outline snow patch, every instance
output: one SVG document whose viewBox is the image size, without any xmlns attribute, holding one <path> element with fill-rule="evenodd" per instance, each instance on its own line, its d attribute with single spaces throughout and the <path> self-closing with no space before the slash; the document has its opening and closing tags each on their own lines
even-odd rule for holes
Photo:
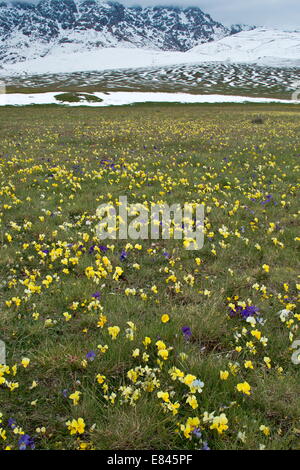
<svg viewBox="0 0 300 470">
<path fill-rule="evenodd" d="M 286 100 L 267 98 L 259 98 L 239 96 L 215 95 L 195 95 L 183 93 L 160 93 L 130 92 L 113 92 L 111 93 L 93 93 L 93 95 L 104 100 L 101 102 L 91 102 L 67 103 L 68 106 L 86 106 L 99 107 L 127 105 L 137 103 L 145 103 L 150 102 L 159 103 L 163 102 L 174 103 L 263 103 L 299 104 L 299 101 Z M 9 105 L 17 106 L 39 104 L 60 104 L 55 97 L 63 93 L 48 92 L 48 93 L 25 94 L 19 93 L 15 93 L 4 95 L 0 95 L 0 106 Z"/>
</svg>

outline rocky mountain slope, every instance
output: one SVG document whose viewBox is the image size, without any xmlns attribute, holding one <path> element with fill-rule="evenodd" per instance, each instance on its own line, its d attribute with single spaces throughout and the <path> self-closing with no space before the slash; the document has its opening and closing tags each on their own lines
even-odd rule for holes
<svg viewBox="0 0 300 470">
<path fill-rule="evenodd" d="M 0 2 L 0 62 L 5 63 L 12 63 L 45 56 L 54 48 L 72 44 L 73 52 L 83 52 L 104 47 L 138 47 L 155 50 L 174 51 L 186 51 L 200 44 L 210 42 L 238 32 L 248 27 L 238 25 L 228 28 L 213 20 L 210 16 L 198 8 L 150 7 L 152 8 L 126 7 L 119 3 L 102 0 L 42 0 L 37 3 L 19 2 Z"/>
</svg>

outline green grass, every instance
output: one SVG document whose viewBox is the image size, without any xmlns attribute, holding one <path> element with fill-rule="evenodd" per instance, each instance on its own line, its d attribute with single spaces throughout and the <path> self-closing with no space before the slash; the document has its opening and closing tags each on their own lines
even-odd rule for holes
<svg viewBox="0 0 300 470">
<path fill-rule="evenodd" d="M 0 448 L 18 448 L 19 438 L 7 424 L 12 417 L 25 433 L 33 437 L 37 449 L 188 449 L 201 448 L 206 441 L 211 449 L 299 449 L 300 421 L 299 394 L 300 365 L 292 363 L 292 341 L 300 338 L 297 305 L 299 298 L 299 107 L 271 105 L 149 105 L 109 108 L 69 108 L 54 106 L 7 107 L 0 109 L 0 283 L 1 339 L 6 343 L 8 368 L 0 372 L 0 411 L 3 415 L 0 427 Z M 200 251 L 185 250 L 180 240 L 113 240 L 101 242 L 95 239 L 96 209 L 103 202 L 118 200 L 120 195 L 127 195 L 130 202 L 200 202 L 206 204 L 205 245 Z M 169 369 L 174 366 L 204 382 L 202 394 L 191 393 L 188 386 L 170 377 Z M 252 326 L 239 315 L 230 316 L 229 304 L 251 303 L 259 309 L 256 326 Z M 152 371 L 153 391 L 143 391 L 143 377 L 134 385 L 126 375 L 129 370 L 147 365 Z M 204 413 L 226 414 L 228 428 L 220 433 L 202 418 Z M 133 404 L 122 402 L 119 388 L 129 384 L 142 393 Z M 182 433 L 181 427 L 191 417 L 198 417 L 202 438 Z M 169 393 L 171 403 L 179 403 L 178 414 L 162 409 L 162 399 L 157 397 L 158 390 Z M 82 417 L 85 423 L 84 433 L 71 435 L 65 422 Z M 160 338 L 170 350 L 168 359 L 159 364 L 156 343 Z M 91 266 L 97 271 L 97 261 L 107 272 L 105 277 L 87 277 L 86 268 Z M 142 360 L 144 336 L 151 337 L 148 363 Z M 250 396 L 237 392 L 236 385 L 245 382 L 251 384 Z M 127 321 L 135 322 L 136 330 L 132 341 L 126 337 Z M 110 338 L 108 328 L 119 325 L 121 331 L 115 341 Z M 291 310 L 286 321 L 282 323 L 277 312 L 285 308 Z M 193 409 L 185 400 L 193 394 L 197 397 L 198 408 Z M 96 374 L 105 375 L 108 392 L 96 380 Z M 120 254 L 128 242 L 132 243 L 125 260 L 120 261 Z M 185 325 L 191 329 L 192 335 L 188 342 L 181 331 Z M 95 245 L 111 245 L 106 253 L 91 249 Z M 80 392 L 79 402 L 74 406 L 69 396 L 76 391 Z M 268 340 L 265 344 L 251 334 L 256 329 Z M 118 281 L 112 278 L 117 265 L 124 270 Z M 101 293 L 99 306 L 90 304 L 96 291 Z M 101 312 L 108 318 L 103 328 L 97 326 Z M 96 351 L 95 360 L 86 362 L 86 353 Z M 220 380 L 220 371 L 229 371 L 228 380 Z M 96 348 L 99 344 L 109 346 L 105 354 Z M 244 368 L 244 361 L 252 361 L 254 369 Z M 228 228 L 229 237 L 222 236 L 222 225 Z M 22 358 L 31 359 L 27 368 L 21 364 Z M 266 436 L 260 429 L 261 424 L 270 428 Z M 163 314 L 169 314 L 169 323 L 160 321 Z M 141 356 L 133 358 L 132 351 L 139 348 Z M 135 295 L 126 295 L 127 288 L 135 290 Z M 271 358 L 271 368 L 267 367 L 265 358 Z M 19 385 L 10 392 L 12 381 Z M 115 403 L 108 400 L 116 392 Z M 174 273 L 177 286 L 172 279 L 166 281 Z M 158 294 L 150 290 L 156 284 Z M 268 274 L 262 265 L 270 266 Z"/>
<path fill-rule="evenodd" d="M 91 94 L 74 92 L 70 92 L 68 93 L 62 93 L 58 95 L 55 96 L 55 99 L 60 102 L 65 103 L 76 103 L 80 102 L 85 101 L 88 103 L 93 102 L 100 102 L 104 101 L 100 98 Z"/>
</svg>

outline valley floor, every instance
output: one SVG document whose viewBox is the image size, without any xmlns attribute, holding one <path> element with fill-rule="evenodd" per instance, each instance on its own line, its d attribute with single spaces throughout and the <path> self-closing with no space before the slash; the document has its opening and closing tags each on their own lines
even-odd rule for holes
<svg viewBox="0 0 300 470">
<path fill-rule="evenodd" d="M 0 108 L 0 283 L 1 339 L 6 345 L 6 366 L 0 366 L 0 448 L 73 449 L 300 449 L 300 368 L 296 340 L 300 340 L 299 279 L 299 107 L 291 105 L 197 105 L 141 104 L 137 106 L 94 108 L 37 106 Z M 200 203 L 205 205 L 204 247 L 197 251 L 188 250 L 181 240 L 97 240 L 94 229 L 97 223 L 96 208 L 104 202 L 116 203 L 120 195 L 127 195 L 130 202 Z"/>
</svg>

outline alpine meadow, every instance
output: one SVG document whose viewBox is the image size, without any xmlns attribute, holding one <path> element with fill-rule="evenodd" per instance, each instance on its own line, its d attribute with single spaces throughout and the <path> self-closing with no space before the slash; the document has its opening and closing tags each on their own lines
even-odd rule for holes
<svg viewBox="0 0 300 470">
<path fill-rule="evenodd" d="M 3 91 L 0 97 L 0 450 L 111 451 L 109 463 L 143 468 L 142 452 L 190 453 L 194 460 L 202 451 L 255 450 L 300 450 L 300 277 L 299 264 L 300 81 L 300 32 L 243 25 L 225 26 L 196 7 L 129 7 L 97 0 L 45 0 L 0 5 L 0 50 Z M 186 234 L 186 226 L 203 235 L 203 245 Z M 153 222 L 157 236 L 150 229 L 152 206 L 162 208 Z M 201 216 L 189 215 L 182 210 L 187 204 Z M 130 226 L 125 236 L 118 236 L 122 225 Z M 104 219 L 99 208 L 107 210 Z M 126 462 L 121 451 L 128 451 Z"/>
</svg>

